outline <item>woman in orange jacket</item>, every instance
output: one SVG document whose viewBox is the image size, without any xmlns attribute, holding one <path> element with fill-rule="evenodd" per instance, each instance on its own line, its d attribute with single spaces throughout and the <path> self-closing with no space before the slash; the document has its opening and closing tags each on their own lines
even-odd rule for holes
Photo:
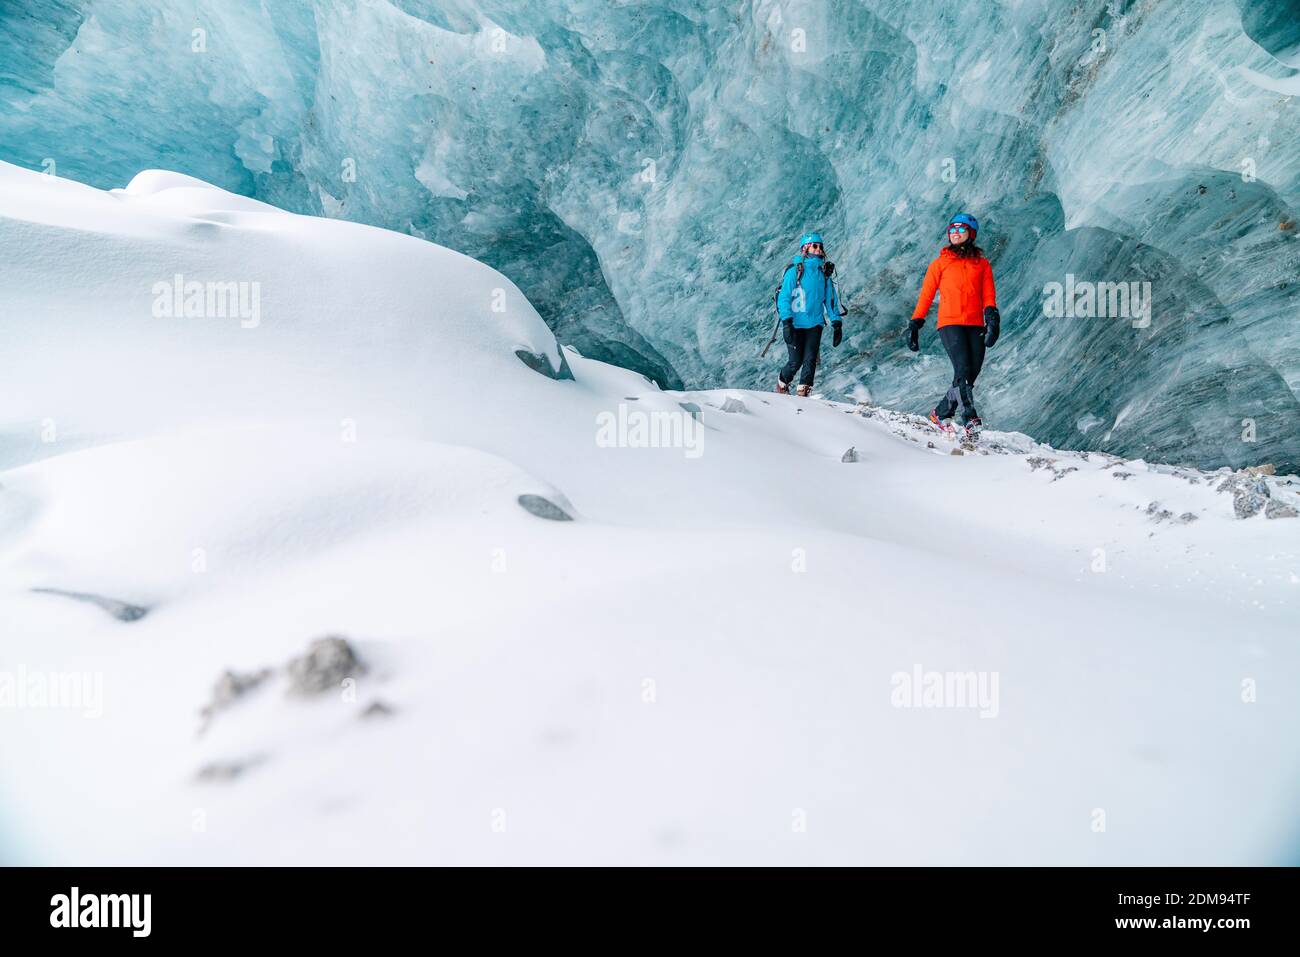
<svg viewBox="0 0 1300 957">
<path fill-rule="evenodd" d="M 954 427 L 947 422 L 960 407 L 967 435 L 973 437 L 982 425 L 974 405 L 973 387 L 983 364 L 986 347 L 991 348 L 999 337 L 1000 317 L 996 303 L 996 291 L 990 263 L 976 243 L 979 222 L 972 216 L 962 213 L 951 217 L 947 234 L 949 244 L 929 266 L 908 331 L 908 347 L 914 352 L 919 351 L 919 333 L 937 292 L 939 299 L 937 328 L 942 343 L 953 365 L 954 375 L 951 386 L 936 408 L 930 412 L 929 419 L 938 428 L 951 432 Z"/>
</svg>

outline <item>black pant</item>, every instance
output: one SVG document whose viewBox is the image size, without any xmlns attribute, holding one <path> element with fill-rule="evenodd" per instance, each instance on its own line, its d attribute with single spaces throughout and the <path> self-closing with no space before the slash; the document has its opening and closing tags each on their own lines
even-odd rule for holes
<svg viewBox="0 0 1300 957">
<path fill-rule="evenodd" d="M 953 365 L 954 377 L 951 386 L 936 408 L 936 414 L 941 419 L 951 418 L 960 406 L 964 424 L 979 416 L 974 406 L 973 391 L 974 384 L 981 370 L 985 355 L 984 326 L 947 325 L 938 330 L 941 341 Z"/>
<path fill-rule="evenodd" d="M 793 329 L 793 342 L 787 342 L 789 360 L 779 374 L 780 381 L 790 385 L 795 374 L 802 368 L 799 384 L 812 387 L 815 371 L 819 356 L 820 341 L 823 329 L 822 325 L 805 329 L 797 328 Z"/>
</svg>

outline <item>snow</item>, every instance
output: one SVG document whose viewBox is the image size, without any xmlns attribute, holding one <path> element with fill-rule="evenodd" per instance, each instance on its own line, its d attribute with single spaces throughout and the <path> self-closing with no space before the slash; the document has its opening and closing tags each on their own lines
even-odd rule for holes
<svg viewBox="0 0 1300 957">
<path fill-rule="evenodd" d="M 0 164 L 0 356 L 0 621 L 5 673 L 100 675 L 102 708 L 5 707 L 0 682 L 0 857 L 24 863 L 579 864 L 1283 863 L 1294 859 L 1300 664 L 1300 519 L 1235 518 L 1219 474 L 1047 448 L 1020 434 L 989 432 L 977 449 L 962 450 L 911 415 L 745 390 L 662 392 L 640 375 L 565 351 L 573 379 L 548 378 L 519 361 L 519 349 L 562 365 L 555 338 L 511 281 L 472 259 L 407 235 L 286 213 L 172 173 L 148 172 L 110 193 Z M 261 319 L 155 317 L 151 289 L 178 274 L 200 282 L 260 282 Z M 309 700 L 289 695 L 283 665 L 322 636 L 346 637 L 366 669 Z M 966 707 L 897 707 L 915 672 L 973 672 L 990 698 Z M 668 415 L 696 447 L 623 447 L 599 440 L 598 421 Z M 200 715 L 221 673 L 275 672 L 206 722 Z M 133 622 L 36 587 L 99 595 L 149 609 Z M 550 522 L 519 507 L 519 496 L 540 495 L 575 520 Z M 1270 478 L 1273 499 L 1300 505 L 1300 485 Z"/>
</svg>

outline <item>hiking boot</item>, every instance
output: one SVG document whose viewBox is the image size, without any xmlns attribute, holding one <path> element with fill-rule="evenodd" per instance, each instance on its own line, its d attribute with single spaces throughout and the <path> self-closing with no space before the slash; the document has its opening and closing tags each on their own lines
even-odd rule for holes
<svg viewBox="0 0 1300 957">
<path fill-rule="evenodd" d="M 950 424 L 940 419 L 937 414 L 937 410 L 932 410 L 928 416 L 929 422 L 941 431 L 951 433 L 955 431 L 954 427 Z"/>
<path fill-rule="evenodd" d="M 811 390 L 811 386 L 801 384 L 797 386 L 797 395 L 800 397 L 809 397 Z"/>
<path fill-rule="evenodd" d="M 964 429 L 966 438 L 973 441 L 977 438 L 982 431 L 982 422 L 979 417 L 975 417 L 965 423 Z"/>
<path fill-rule="evenodd" d="M 789 385 L 779 379 L 775 390 L 777 394 L 788 395 L 789 393 Z"/>
</svg>

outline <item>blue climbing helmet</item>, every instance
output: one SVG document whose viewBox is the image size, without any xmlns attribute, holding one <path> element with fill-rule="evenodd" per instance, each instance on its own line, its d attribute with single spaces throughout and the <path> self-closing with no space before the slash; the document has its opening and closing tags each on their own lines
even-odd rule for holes
<svg viewBox="0 0 1300 957">
<path fill-rule="evenodd" d="M 959 213 L 949 218 L 949 226 L 956 224 L 967 225 L 976 234 L 979 230 L 979 222 L 975 217 L 965 213 Z"/>
<path fill-rule="evenodd" d="M 801 237 L 799 243 L 799 249 L 801 250 L 808 244 L 813 243 L 822 244 L 824 250 L 825 246 L 824 241 L 820 233 L 816 232 L 808 232 Z"/>
</svg>

